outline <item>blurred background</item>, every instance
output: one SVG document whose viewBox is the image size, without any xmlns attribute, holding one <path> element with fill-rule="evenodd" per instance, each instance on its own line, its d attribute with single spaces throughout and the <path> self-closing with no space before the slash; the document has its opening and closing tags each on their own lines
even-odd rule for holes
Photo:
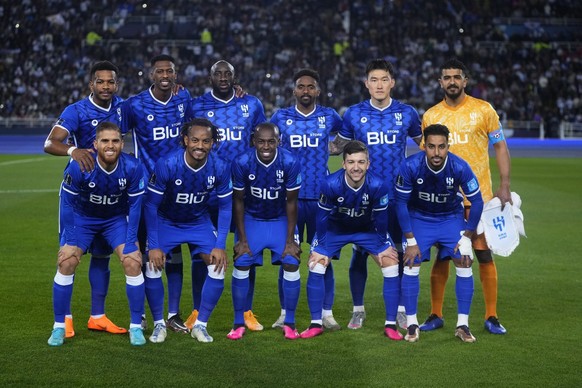
<svg viewBox="0 0 582 388">
<path fill-rule="evenodd" d="M 196 97 L 208 91 L 208 68 L 219 59 L 226 59 L 235 66 L 238 79 L 244 90 L 262 100 L 268 118 L 276 109 L 292 104 L 292 74 L 300 68 L 311 67 L 320 72 L 322 92 L 318 103 L 335 108 L 341 115 L 345 108 L 368 97 L 363 81 L 365 64 L 371 59 L 383 57 L 394 63 L 397 73 L 392 97 L 413 105 L 420 114 L 443 98 L 438 84 L 439 66 L 450 57 L 457 57 L 470 68 L 468 93 L 490 102 L 500 115 L 508 136 L 539 138 L 582 138 L 582 2 L 573 0 L 405 1 L 322 0 L 314 1 L 280 0 L 220 1 L 182 0 L 139 1 L 133 0 L 24 0 L 10 4 L 2 2 L 0 12 L 3 33 L 0 60 L 0 134 L 48 133 L 55 119 L 65 107 L 89 94 L 89 70 L 93 62 L 108 59 L 120 68 L 120 96 L 126 98 L 150 86 L 148 76 L 149 58 L 165 52 L 176 58 L 180 82 Z"/>
</svg>

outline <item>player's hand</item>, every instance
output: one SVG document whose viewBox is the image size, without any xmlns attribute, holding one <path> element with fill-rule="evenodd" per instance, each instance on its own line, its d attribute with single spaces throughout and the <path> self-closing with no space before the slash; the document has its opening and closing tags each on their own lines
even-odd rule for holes
<svg viewBox="0 0 582 388">
<path fill-rule="evenodd" d="M 420 258 L 420 250 L 418 245 L 408 245 L 405 250 L 403 258 L 403 262 L 405 266 L 408 265 L 410 269 L 411 268 L 413 267 L 416 257 Z"/>
<path fill-rule="evenodd" d="M 282 257 L 288 256 L 292 256 L 298 259 L 299 260 L 302 252 L 299 244 L 295 241 L 289 241 L 291 242 L 286 242 L 285 248 L 282 254 Z"/>
<path fill-rule="evenodd" d="M 60 264 L 67 260 L 72 259 L 76 260 L 77 264 L 80 262 L 80 258 L 82 254 L 81 249 L 74 245 L 70 245 L 64 244 L 66 245 L 61 246 L 58 252 L 58 259 L 57 264 L 61 265 Z"/>
<path fill-rule="evenodd" d="M 141 253 L 138 248 L 137 250 L 134 251 L 126 254 L 123 254 L 122 259 L 121 261 L 124 262 L 124 261 L 129 259 L 130 260 L 137 261 L 135 262 L 139 263 L 141 269 L 142 261 L 142 257 Z"/>
<path fill-rule="evenodd" d="M 149 268 L 153 271 L 162 271 L 164 268 L 166 260 L 166 256 L 165 255 L 161 249 L 153 249 L 148 251 L 148 264 Z"/>
<path fill-rule="evenodd" d="M 178 94 L 180 91 L 185 89 L 183 85 L 178 83 L 175 83 L 172 89 L 172 95 L 178 95 Z"/>
<path fill-rule="evenodd" d="M 89 172 L 93 170 L 95 161 L 94 156 L 93 158 L 94 150 L 92 149 L 87 149 L 75 148 L 71 154 L 71 158 L 78 163 L 80 167 L 82 172 Z"/>
<path fill-rule="evenodd" d="M 455 254 L 458 250 L 461 255 L 461 263 L 462 267 L 470 267 L 472 263 L 473 259 L 473 254 L 471 238 L 465 235 L 461 231 L 461 237 L 456 246 L 454 250 Z"/>
<path fill-rule="evenodd" d="M 233 85 L 235 92 L 235 96 L 238 98 L 244 97 L 247 93 L 244 90 L 241 85 L 236 84 L 234 85 Z"/>
<path fill-rule="evenodd" d="M 251 251 L 248 245 L 248 241 L 244 241 L 240 240 L 235 243 L 235 244 L 233 248 L 234 252 L 234 256 L 233 260 L 235 261 L 241 256 L 245 254 L 246 254 L 252 257 L 253 256 Z"/>
<path fill-rule="evenodd" d="M 211 252 L 210 255 L 210 264 L 211 264 L 215 265 L 215 269 L 214 272 L 219 273 L 222 271 L 226 271 L 226 270 L 228 266 L 228 260 L 225 249 L 214 248 Z"/>
<path fill-rule="evenodd" d="M 397 264 L 398 262 L 398 253 L 397 251 L 394 247 L 390 246 L 388 248 L 381 252 L 377 255 L 378 260 L 378 264 L 382 267 L 384 267 L 388 265 L 389 264 Z"/>
<path fill-rule="evenodd" d="M 318 263 L 323 265 L 327 267 L 328 266 L 330 261 L 329 257 L 318 253 L 314 251 L 310 253 L 310 256 L 308 262 L 309 269 L 312 270 Z"/>
<path fill-rule="evenodd" d="M 511 196 L 511 192 L 509 187 L 501 187 L 501 185 L 495 193 L 494 196 L 499 198 L 501 202 L 502 206 L 502 211 L 504 208 L 506 203 L 514 204 L 512 202 Z"/>
</svg>

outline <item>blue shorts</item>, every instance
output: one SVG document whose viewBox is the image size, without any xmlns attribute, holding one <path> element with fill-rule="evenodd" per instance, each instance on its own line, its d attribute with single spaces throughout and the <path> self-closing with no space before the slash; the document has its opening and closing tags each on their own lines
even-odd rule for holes
<svg viewBox="0 0 582 388">
<path fill-rule="evenodd" d="M 190 224 L 176 224 L 163 218 L 159 218 L 158 223 L 158 236 L 160 249 L 166 254 L 170 252 L 175 247 L 188 242 L 192 255 L 200 253 L 205 254 L 210 254 L 216 243 L 216 230 L 209 218 L 203 219 L 196 223 Z"/>
<path fill-rule="evenodd" d="M 101 218 L 76 216 L 75 225 L 75 230 L 77 241 L 77 246 L 85 252 L 91 245 L 98 235 L 103 243 L 108 247 L 113 247 L 113 249 L 126 242 L 127 224 L 126 215 L 116 217 L 104 219 Z M 61 247 L 65 242 L 64 235 L 61 238 Z M 95 251 L 91 252 L 95 255 Z M 111 253 L 111 248 L 108 249 Z"/>
<path fill-rule="evenodd" d="M 101 234 L 97 234 L 87 249 L 84 249 L 84 252 L 87 251 L 91 252 L 93 256 L 110 256 L 113 251 L 113 249 L 106 240 Z M 63 197 L 59 195 L 59 242 L 62 246 L 63 238 L 63 223 L 62 216 L 60 210 L 62 206 Z"/>
<path fill-rule="evenodd" d="M 459 252 L 454 253 L 454 250 L 460 238 L 460 232 L 464 230 L 466 223 L 462 214 L 451 216 L 435 218 L 430 218 L 416 215 L 412 211 L 410 214 L 411 225 L 413 232 L 421 253 L 421 259 L 415 259 L 415 263 L 419 264 L 423 261 L 430 261 L 430 250 L 433 245 L 439 244 L 439 255 L 438 259 L 443 259 L 449 257 L 457 259 L 462 257 Z"/>
<path fill-rule="evenodd" d="M 307 237 L 305 241 L 310 245 L 314 237 L 316 228 L 316 223 L 318 204 L 318 200 L 302 199 L 298 199 L 298 212 L 297 225 L 300 242 L 304 241 L 303 237 L 306 229 Z"/>
<path fill-rule="evenodd" d="M 288 255 L 284 257 L 281 256 L 285 248 L 287 232 L 287 217 L 282 217 L 270 220 L 263 220 L 257 219 L 245 214 L 244 223 L 249 248 L 253 254 L 253 256 L 246 254 L 239 257 L 234 264 L 239 267 L 254 266 L 263 266 L 263 250 L 268 249 L 271 251 L 271 263 L 274 265 L 288 264 L 293 265 L 299 265 L 299 260 L 292 256 Z M 238 240 L 236 232 L 234 240 Z"/>
<path fill-rule="evenodd" d="M 326 249 L 331 254 L 330 258 L 335 257 L 339 259 L 341 250 L 342 247 L 348 244 L 356 244 L 365 251 L 375 255 L 387 249 L 391 246 L 394 247 L 393 241 L 389 238 L 381 238 L 376 231 L 371 231 L 348 233 L 338 233 L 328 229 L 326 237 Z M 311 250 L 314 250 L 319 253 L 320 252 L 317 248 L 318 244 L 318 240 L 317 235 L 315 235 Z"/>
</svg>

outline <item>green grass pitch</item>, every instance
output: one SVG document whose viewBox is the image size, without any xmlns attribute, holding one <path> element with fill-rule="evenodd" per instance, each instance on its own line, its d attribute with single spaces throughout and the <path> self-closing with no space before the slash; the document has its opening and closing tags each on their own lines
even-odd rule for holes
<svg viewBox="0 0 582 388">
<path fill-rule="evenodd" d="M 194 386 L 276 386 L 280 387 L 395 386 L 581 386 L 582 332 L 578 326 L 582 320 L 582 269 L 580 235 L 582 228 L 582 159 L 554 159 L 514 158 L 512 162 L 512 189 L 522 196 L 527 236 L 510 258 L 497 258 L 499 277 L 499 316 L 509 333 L 504 336 L 491 335 L 483 329 L 484 311 L 478 268 L 475 264 L 475 294 L 470 323 L 478 342 L 465 345 L 453 336 L 456 317 L 453 270 L 447 287 L 444 329 L 422 334 L 419 343 L 393 342 L 383 336 L 384 309 L 381 294 L 381 272 L 370 260 L 366 300 L 368 316 L 363 329 L 354 332 L 346 328 L 351 309 L 348 280 L 349 247 L 344 248 L 341 261 L 335 263 L 336 297 L 334 316 L 345 328 L 310 340 L 286 341 L 280 331 L 269 328 L 279 315 L 276 268 L 268 265 L 258 270 L 254 310 L 265 327 L 264 332 L 247 332 L 243 340 L 234 342 L 225 339 L 233 320 L 229 268 L 224 293 L 209 323 L 209 332 L 216 338 L 213 344 L 202 344 L 185 335 L 170 332 L 166 342 L 137 348 L 130 346 L 127 336 L 90 332 L 86 328 L 90 305 L 88 278 L 88 256 L 84 257 L 77 272 L 72 305 L 77 335 L 58 349 L 46 345 L 53 323 L 51 290 L 57 251 L 57 191 L 66 159 L 42 155 L 0 156 L 0 329 L 0 386 Z M 129 319 L 122 269 L 116 257 L 111 258 L 112 275 L 106 313 L 115 322 L 126 326 Z M 429 313 L 429 264 L 421 268 L 420 321 Z M 306 268 L 302 266 L 302 293 L 297 314 L 298 329 L 303 330 L 310 323 L 305 294 Z M 186 317 L 191 309 L 189 266 L 187 262 L 181 309 Z M 330 162 L 337 168 L 338 158 Z"/>
</svg>

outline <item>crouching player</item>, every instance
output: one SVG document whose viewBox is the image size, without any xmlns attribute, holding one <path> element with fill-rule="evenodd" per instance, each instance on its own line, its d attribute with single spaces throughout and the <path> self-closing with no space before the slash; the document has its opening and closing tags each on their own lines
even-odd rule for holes
<svg viewBox="0 0 582 388">
<path fill-rule="evenodd" d="M 466 342 L 475 342 L 475 337 L 470 333 L 468 319 L 474 290 L 472 268 L 473 254 L 471 244 L 471 238 L 475 231 L 483 209 L 483 202 L 478 182 L 468 163 L 459 157 L 448 152 L 449 131 L 445 125 L 432 124 L 423 131 L 425 150 L 409 157 L 401 165 L 396 184 L 397 196 L 397 211 L 400 224 L 407 240 L 407 245 L 404 255 L 404 271 L 402 279 L 401 290 L 406 309 L 408 329 L 404 340 L 411 342 L 419 341 L 419 327 L 416 315 L 419 291 L 419 270 L 422 261 L 430 261 L 430 248 L 437 243 L 440 247 L 438 260 L 453 260 L 456 270 L 456 290 L 458 314 L 455 336 Z M 472 205 L 468 221 L 464 221 L 463 192 Z"/>
<path fill-rule="evenodd" d="M 213 338 L 207 333 L 207 321 L 223 293 L 225 273 L 228 262 L 225 249 L 232 213 L 232 187 L 229 164 L 210 152 L 218 137 L 218 129 L 207 119 L 194 119 L 182 125 L 181 134 L 185 150 L 179 150 L 159 159 L 149 182 L 145 208 L 149 263 L 159 270 L 164 268 L 166 254 L 176 247 L 184 243 L 190 244 L 191 253 L 200 255 L 207 267 L 207 274 L 202 290 L 200 311 L 191 331 L 191 336 L 201 342 L 212 342 Z M 209 194 L 216 190 L 219 204 L 218 226 L 216 231 L 211 221 L 208 206 Z M 152 342 L 163 342 L 166 337 L 166 326 L 161 324 L 154 328 L 154 332 L 150 338 Z M 163 310 L 163 298 L 154 298 L 161 304 L 155 308 Z"/>
<path fill-rule="evenodd" d="M 283 270 L 283 279 L 282 286 L 285 314 L 283 329 L 285 338 L 293 340 L 300 338 L 295 326 L 295 314 L 300 292 L 299 254 L 301 249 L 295 239 L 297 216 L 297 199 L 301 183 L 300 164 L 290 151 L 278 147 L 280 142 L 279 128 L 273 123 L 261 123 L 253 130 L 252 139 L 253 149 L 243 153 L 233 161 L 232 170 L 234 193 L 234 215 L 236 230 L 236 237 L 234 265 L 232 284 L 232 295 L 235 316 L 233 330 L 226 336 L 232 340 L 241 339 L 245 331 L 244 315 L 249 285 L 249 274 L 251 267 L 263 265 L 263 250 L 271 249 L 271 262 L 276 265 L 281 265 Z"/>
<path fill-rule="evenodd" d="M 384 278 L 383 293 L 386 308 L 385 335 L 394 340 L 400 340 L 404 337 L 396 330 L 396 318 L 399 299 L 400 281 L 398 274 L 398 254 L 387 231 L 387 215 L 389 183 L 368 171 L 370 165 L 367 147 L 361 141 L 349 141 L 343 151 L 343 169 L 326 177 L 322 184 L 319 203 L 315 237 L 309 261 L 309 274 L 307 282 L 307 295 L 311 318 L 311 326 L 301 333 L 301 338 L 309 338 L 319 335 L 323 332 L 322 321 L 322 313 L 324 294 L 324 276 L 331 257 L 335 256 L 339 257 L 340 251 L 343 246 L 350 243 L 356 244 L 371 254 L 376 263 L 380 266 Z"/>
<path fill-rule="evenodd" d="M 53 285 L 53 301 L 55 321 L 48 345 L 59 346 L 64 343 L 65 333 L 65 315 L 71 302 L 74 274 L 82 256 L 96 235 L 100 234 L 115 251 L 122 263 L 126 277 L 126 290 L 131 316 L 129 333 L 131 345 L 144 345 L 145 341 L 141 327 L 141 313 L 144 301 L 144 280 L 141 270 L 141 256 L 137 243 L 137 229 L 141 212 L 141 202 L 145 187 L 143 166 L 133 156 L 122 154 L 123 142 L 121 132 L 118 126 L 110 122 L 103 122 L 97 126 L 94 144 L 96 151 L 95 168 L 89 172 L 83 172 L 78 162 L 72 160 L 65 171 L 62 186 L 63 205 L 62 210 L 64 232 L 58 254 L 58 266 Z"/>
</svg>

